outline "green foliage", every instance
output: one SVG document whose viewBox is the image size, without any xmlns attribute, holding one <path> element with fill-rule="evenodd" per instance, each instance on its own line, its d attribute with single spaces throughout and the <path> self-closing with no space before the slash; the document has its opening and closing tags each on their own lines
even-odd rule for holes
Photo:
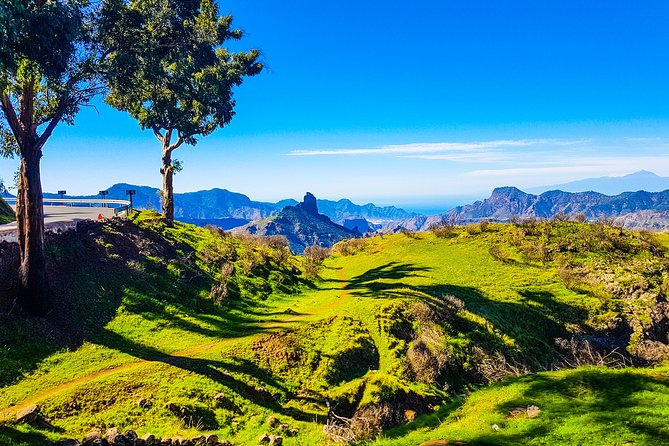
<svg viewBox="0 0 669 446">
<path fill-rule="evenodd" d="M 164 137 L 176 130 L 177 139 L 174 149 L 183 143 L 195 145 L 197 136 L 205 136 L 229 123 L 234 113 L 233 87 L 240 85 L 245 77 L 257 74 L 262 70 L 257 50 L 233 53 L 222 46 L 231 40 L 239 40 L 242 36 L 241 31 L 233 29 L 231 16 L 219 17 L 217 4 L 212 0 L 196 0 L 180 1 L 162 0 L 154 2 L 108 0 L 103 3 L 99 37 L 108 54 L 106 61 L 106 79 L 110 88 L 106 101 L 115 108 L 128 112 L 144 128 L 157 132 L 166 131 Z"/>
<path fill-rule="evenodd" d="M 4 224 L 9 223 L 15 221 L 15 213 L 7 203 L 0 197 L 0 224 Z"/>
</svg>

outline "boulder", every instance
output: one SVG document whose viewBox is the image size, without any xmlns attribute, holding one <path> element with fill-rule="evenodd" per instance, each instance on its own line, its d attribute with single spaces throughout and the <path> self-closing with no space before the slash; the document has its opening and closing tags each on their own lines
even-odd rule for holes
<svg viewBox="0 0 669 446">
<path fill-rule="evenodd" d="M 56 443 L 57 446 L 80 446 L 80 442 L 78 440 L 72 439 L 63 439 Z"/>
<path fill-rule="evenodd" d="M 138 437 L 137 433 L 133 430 L 127 430 L 123 432 L 123 436 L 128 440 L 132 442 L 133 442 L 138 439 Z"/>
<path fill-rule="evenodd" d="M 84 444 L 92 444 L 97 440 L 102 440 L 102 434 L 100 430 L 98 429 L 91 429 L 86 435 L 84 439 Z"/>
<path fill-rule="evenodd" d="M 39 421 L 41 417 L 40 412 L 40 406 L 33 404 L 23 409 L 16 414 L 16 421 L 19 423 L 26 423 L 30 424 Z"/>
<path fill-rule="evenodd" d="M 218 436 L 214 434 L 210 434 L 205 437 L 205 444 L 209 446 L 213 446 L 217 444 L 219 442 L 218 437 Z"/>
<path fill-rule="evenodd" d="M 270 435 L 269 443 L 270 445 L 281 446 L 283 443 L 283 438 L 279 436 L 274 435 Z"/>
<path fill-rule="evenodd" d="M 275 428 L 279 423 L 279 422 L 276 417 L 272 416 L 271 416 L 269 417 L 268 418 L 267 423 L 271 428 Z"/>
<path fill-rule="evenodd" d="M 145 445 L 148 446 L 155 446 L 160 443 L 153 434 L 149 433 L 147 433 L 141 437 L 141 440 L 143 440 Z"/>
<path fill-rule="evenodd" d="M 269 443 L 270 441 L 270 437 L 266 432 L 259 437 L 258 442 L 260 444 Z"/>
</svg>

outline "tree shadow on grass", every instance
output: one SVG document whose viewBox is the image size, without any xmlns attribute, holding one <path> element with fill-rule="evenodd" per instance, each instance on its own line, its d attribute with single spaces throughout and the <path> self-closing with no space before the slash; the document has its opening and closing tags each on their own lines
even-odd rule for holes
<svg viewBox="0 0 669 446">
<path fill-rule="evenodd" d="M 477 288 L 451 285 L 419 286 L 415 289 L 433 298 L 432 306 L 444 300 L 444 296 L 454 296 L 463 302 L 465 310 L 486 320 L 478 323 L 461 315 L 453 318 L 452 323 L 454 329 L 459 332 L 467 333 L 474 343 L 488 349 L 496 350 L 512 357 L 521 358 L 540 369 L 548 366 L 556 357 L 557 352 L 554 342 L 555 338 L 571 336 L 564 323 L 583 324 L 588 316 L 585 311 L 560 302 L 549 291 L 534 291 L 524 290 L 520 292 L 522 299 L 514 301 L 500 301 L 489 299 Z"/>
<path fill-rule="evenodd" d="M 532 441 L 543 444 L 547 441 L 560 439 L 563 444 L 585 444 L 597 437 L 597 444 L 666 444 L 669 437 L 669 429 L 666 420 L 669 403 L 669 374 L 654 376 L 634 370 L 614 370 L 602 368 L 589 368 L 569 371 L 563 374 L 543 374 L 513 379 L 502 385 L 511 385 L 520 381 L 529 383 L 521 398 L 505 402 L 497 406 L 496 411 L 505 416 L 515 407 L 524 407 L 531 404 L 538 405 L 542 411 L 538 420 L 520 419 L 517 423 L 540 424 L 521 432 L 506 436 L 503 429 L 499 433 L 478 437 L 471 444 L 527 444 Z M 549 436 L 555 431 L 556 435 L 541 442 L 539 438 Z"/>
<path fill-rule="evenodd" d="M 280 402 L 292 397 L 290 390 L 270 374 L 251 361 L 243 359 L 227 360 L 222 360 L 203 358 L 196 358 L 167 354 L 153 348 L 138 344 L 114 332 L 107 331 L 95 341 L 109 348 L 129 354 L 137 358 L 149 361 L 163 363 L 207 378 L 260 406 L 301 421 L 313 421 L 314 414 L 300 411 L 294 408 L 285 409 Z M 249 382 L 259 382 L 258 386 L 251 385 L 239 379 L 234 378 L 231 373 L 244 375 L 251 378 Z"/>
<path fill-rule="evenodd" d="M 413 265 L 407 263 L 393 262 L 388 262 L 386 264 L 370 269 L 363 273 L 346 281 L 345 289 L 350 291 L 352 295 L 360 297 L 375 297 L 380 293 L 399 288 L 405 288 L 410 286 L 400 281 L 410 277 L 423 277 L 420 272 L 430 271 L 432 268 Z"/>
<path fill-rule="evenodd" d="M 259 315 L 245 313 L 254 310 L 259 313 L 265 307 L 262 302 L 250 299 L 235 299 L 221 307 L 202 297 L 206 296 L 211 286 L 210 275 L 194 262 L 193 248 L 178 241 L 169 241 L 154 231 L 140 228 L 124 219 L 101 223 L 83 221 L 75 231 L 47 235 L 48 272 L 53 293 L 54 310 L 43 319 L 15 312 L 0 315 L 0 386 L 9 385 L 35 369 L 43 359 L 64 348 L 75 350 L 84 342 L 104 338 L 105 327 L 118 313 L 122 305 L 124 312 L 136 314 L 165 326 L 209 337 L 233 337 L 255 332 L 261 322 Z M 205 319 L 205 324 L 196 322 Z"/>
<path fill-rule="evenodd" d="M 8 425 L 4 425 L 0 424 L 0 445 L 13 446 L 42 446 L 52 444 L 52 442 L 44 435 L 38 432 L 32 432 L 26 433 L 16 429 L 15 427 Z"/>
</svg>

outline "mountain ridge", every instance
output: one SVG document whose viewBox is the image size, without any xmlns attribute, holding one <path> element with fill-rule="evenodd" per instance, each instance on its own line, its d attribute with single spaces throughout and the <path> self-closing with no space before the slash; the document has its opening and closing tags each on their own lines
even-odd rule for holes
<svg viewBox="0 0 669 446">
<path fill-rule="evenodd" d="M 219 188 L 175 194 L 175 217 L 182 221 L 201 225 L 210 224 L 220 225 L 225 229 L 231 229 L 259 219 L 266 218 L 277 214 L 287 206 L 296 206 L 299 202 L 293 199 L 284 199 L 275 203 L 251 200 L 247 195 Z M 366 220 L 370 229 L 374 230 L 393 225 L 400 221 L 414 218 L 418 214 L 393 206 L 378 207 L 372 203 L 359 205 L 346 198 L 336 200 L 317 199 L 317 203 L 321 212 L 339 225 L 344 225 L 347 220 Z M 126 183 L 117 183 L 107 189 L 109 199 L 127 199 L 125 191 L 129 189 L 137 190 L 133 200 L 133 206 L 139 209 L 160 210 L 160 190 L 149 186 L 139 186 Z M 58 198 L 58 194 L 45 194 L 45 197 Z M 100 195 L 89 195 L 84 198 L 96 198 Z"/>
<path fill-rule="evenodd" d="M 513 217 L 530 218 L 551 218 L 558 214 L 583 214 L 589 220 L 612 217 L 617 219 L 618 223 L 624 226 L 637 229 L 644 228 L 643 221 L 652 221 L 651 229 L 660 229 L 669 228 L 669 190 L 658 192 L 639 191 L 635 192 L 626 192 L 612 196 L 592 191 L 575 193 L 553 190 L 537 195 L 527 193 L 515 187 L 500 187 L 494 189 L 489 198 L 477 201 L 471 204 L 457 207 L 439 215 L 420 220 L 415 218 L 407 222 L 408 229 L 427 230 L 431 227 L 446 222 L 452 222 L 460 224 L 474 223 L 482 220 L 507 221 Z"/>
<path fill-rule="evenodd" d="M 662 177 L 645 169 L 622 176 L 605 176 L 593 178 L 587 178 L 570 182 L 545 186 L 528 188 L 527 192 L 537 194 L 552 190 L 557 190 L 574 193 L 579 192 L 593 191 L 602 193 L 606 195 L 617 195 L 624 192 L 639 191 L 658 192 L 669 189 L 669 177 Z"/>
</svg>

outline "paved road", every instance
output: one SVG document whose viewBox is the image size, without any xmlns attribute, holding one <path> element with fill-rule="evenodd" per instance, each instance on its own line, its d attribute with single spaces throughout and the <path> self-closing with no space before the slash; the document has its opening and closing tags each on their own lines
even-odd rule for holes
<svg viewBox="0 0 669 446">
<path fill-rule="evenodd" d="M 75 227 L 77 222 L 83 220 L 96 220 L 101 213 L 104 218 L 111 218 L 114 214 L 113 208 L 89 207 L 46 206 L 44 207 L 45 217 L 45 230 L 50 231 L 65 230 Z M 10 223 L 8 224 L 0 225 L 0 241 L 16 241 L 16 223 Z"/>
</svg>

